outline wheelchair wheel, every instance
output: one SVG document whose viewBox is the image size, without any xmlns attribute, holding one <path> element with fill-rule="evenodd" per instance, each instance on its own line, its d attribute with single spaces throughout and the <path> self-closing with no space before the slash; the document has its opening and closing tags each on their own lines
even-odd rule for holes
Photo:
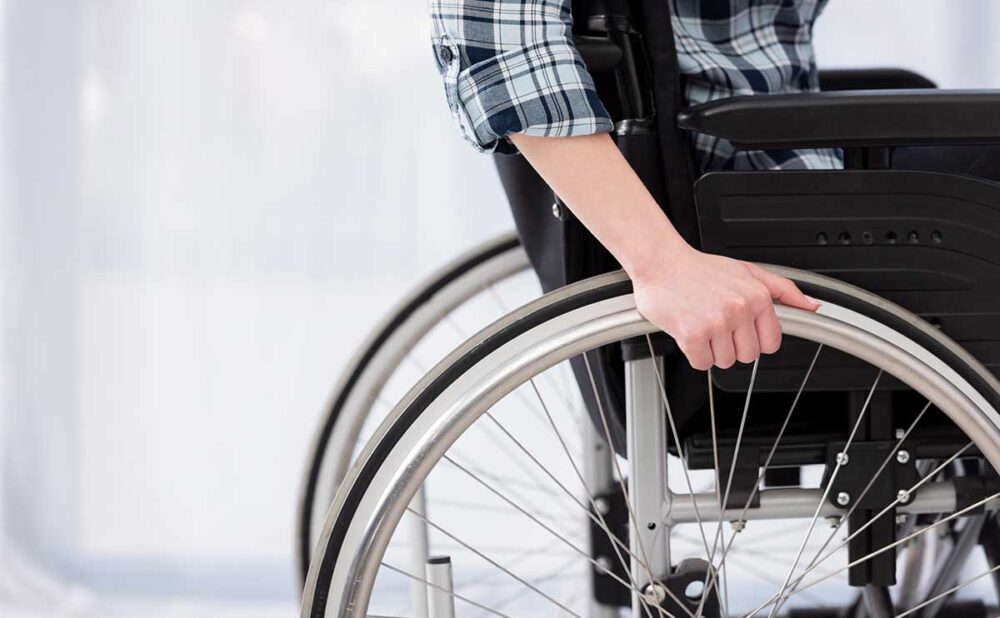
<svg viewBox="0 0 1000 618">
<path fill-rule="evenodd" d="M 528 260 L 515 235 L 508 233 L 480 245 L 459 257 L 423 281 L 391 311 L 364 341 L 338 382 L 313 439 L 301 485 L 296 522 L 295 553 L 300 582 L 304 582 L 314 543 L 337 487 L 351 464 L 358 445 L 375 428 L 395 402 L 426 369 L 470 334 L 475 333 L 508 310 L 537 297 L 540 293 L 534 280 L 528 275 Z M 441 322 L 461 325 L 453 327 L 438 349 L 423 350 L 420 343 Z M 487 302 L 476 305 L 463 316 L 454 317 L 459 308 L 485 293 L 488 297 Z M 417 361 L 416 352 L 423 353 Z"/>
<path fill-rule="evenodd" d="M 816 314 L 778 307 L 786 339 L 780 354 L 731 371 L 746 378 L 741 392 L 733 393 L 724 372 L 708 373 L 704 431 L 676 425 L 657 356 L 626 354 L 627 458 L 610 457 L 585 436 L 607 432 L 607 418 L 595 429 L 577 403 L 550 396 L 551 372 L 571 358 L 604 344 L 645 342 L 652 353 L 654 330 L 635 310 L 629 281 L 620 275 L 603 276 L 556 291 L 508 315 L 458 348 L 421 380 L 392 411 L 365 446 L 338 491 L 311 564 L 303 601 L 303 616 L 581 616 L 604 607 L 646 617 L 788 616 L 793 618 L 857 616 L 990 617 L 1000 612 L 991 576 L 1000 570 L 983 530 L 993 530 L 1000 505 L 1000 384 L 957 345 L 907 312 L 861 290 L 813 274 L 779 269 L 824 304 Z M 432 551 L 421 574 L 399 561 L 407 551 L 404 516 L 427 523 Z M 427 587 L 428 607 L 413 607 L 403 591 L 414 582 Z M 496 427 L 523 457 L 520 463 L 496 447 L 495 431 Z M 456 500 L 482 504 L 475 514 L 451 506 Z M 790 389 L 778 376 L 789 371 L 799 374 Z M 879 439 L 878 426 L 893 427 L 891 440 Z M 414 509 L 413 498 L 423 491 L 427 509 Z M 770 472 L 797 471 L 778 484 Z M 803 364 L 784 353 L 808 350 Z M 601 477 L 611 485 L 594 491 Z"/>
</svg>

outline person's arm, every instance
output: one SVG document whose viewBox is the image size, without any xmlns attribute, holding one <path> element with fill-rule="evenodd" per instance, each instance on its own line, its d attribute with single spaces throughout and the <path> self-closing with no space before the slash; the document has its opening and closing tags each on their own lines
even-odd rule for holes
<svg viewBox="0 0 1000 618">
<path fill-rule="evenodd" d="M 780 347 L 781 333 L 772 302 L 814 311 L 819 305 L 788 280 L 745 262 L 700 252 L 685 243 L 607 134 L 572 137 L 539 137 L 517 134 L 507 136 L 581 222 L 615 256 L 633 281 L 638 312 L 674 338 L 695 369 L 728 368 L 737 360 L 750 363 L 761 353 L 773 353 Z"/>
</svg>

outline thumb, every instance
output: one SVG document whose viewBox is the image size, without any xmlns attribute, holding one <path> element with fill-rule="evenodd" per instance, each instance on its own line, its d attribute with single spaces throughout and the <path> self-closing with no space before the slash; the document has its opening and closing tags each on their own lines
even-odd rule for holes
<svg viewBox="0 0 1000 618">
<path fill-rule="evenodd" d="M 809 311 L 816 311 L 820 304 L 814 299 L 804 294 L 791 280 L 768 271 L 754 264 L 748 264 L 753 275 L 767 287 L 773 299 L 784 305 Z"/>
</svg>

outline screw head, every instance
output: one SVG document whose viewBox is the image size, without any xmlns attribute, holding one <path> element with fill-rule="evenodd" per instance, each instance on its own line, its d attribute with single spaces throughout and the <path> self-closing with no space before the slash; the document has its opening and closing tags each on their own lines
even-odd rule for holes
<svg viewBox="0 0 1000 618">
<path fill-rule="evenodd" d="M 655 582 L 646 586 L 643 592 L 643 596 L 648 603 L 658 605 L 664 601 L 667 595 L 666 590 L 662 584 L 656 583 Z"/>
<path fill-rule="evenodd" d="M 907 464 L 910 460 L 910 453 L 905 450 L 901 450 L 897 452 L 896 457 L 897 462 L 901 464 Z"/>
<path fill-rule="evenodd" d="M 845 452 L 839 452 L 836 457 L 836 461 L 838 465 L 843 466 L 848 464 L 850 459 L 848 454 Z"/>
<path fill-rule="evenodd" d="M 610 558 L 606 556 L 600 556 L 595 559 L 596 564 L 595 569 L 598 573 L 603 574 L 608 573 L 612 571 L 613 564 Z"/>
<path fill-rule="evenodd" d="M 606 499 L 602 498 L 597 498 L 594 502 L 595 507 L 598 512 L 602 515 L 607 515 L 610 511 L 610 504 Z"/>
<path fill-rule="evenodd" d="M 897 494 L 897 498 L 900 504 L 906 504 L 911 501 L 912 497 L 910 493 L 905 490 L 899 490 Z"/>
<path fill-rule="evenodd" d="M 851 496 L 846 492 L 841 492 L 837 494 L 836 500 L 837 504 L 841 506 L 847 506 L 851 500 Z"/>
</svg>

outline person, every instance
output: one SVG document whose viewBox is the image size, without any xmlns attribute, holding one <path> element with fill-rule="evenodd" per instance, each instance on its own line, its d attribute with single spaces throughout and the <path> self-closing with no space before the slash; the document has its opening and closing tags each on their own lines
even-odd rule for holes
<svg viewBox="0 0 1000 618">
<path fill-rule="evenodd" d="M 681 237 L 608 135 L 614 126 L 573 43 L 570 0 L 431 0 L 432 42 L 450 110 L 468 141 L 480 152 L 521 153 L 592 235 L 616 258 L 633 282 L 637 309 L 650 322 L 673 337 L 694 369 L 728 368 L 738 361 L 745 363 L 780 349 L 781 331 L 774 309 L 774 302 L 814 312 L 819 303 L 803 294 L 791 281 L 749 263 L 697 251 Z M 818 90 L 818 80 L 811 29 L 827 0 L 662 0 L 670 3 L 673 31 L 687 102 L 693 104 L 734 95 L 784 93 Z M 701 169 L 818 169 L 842 166 L 836 150 L 737 151 L 727 142 L 706 136 L 692 136 L 697 163 Z"/>
</svg>

